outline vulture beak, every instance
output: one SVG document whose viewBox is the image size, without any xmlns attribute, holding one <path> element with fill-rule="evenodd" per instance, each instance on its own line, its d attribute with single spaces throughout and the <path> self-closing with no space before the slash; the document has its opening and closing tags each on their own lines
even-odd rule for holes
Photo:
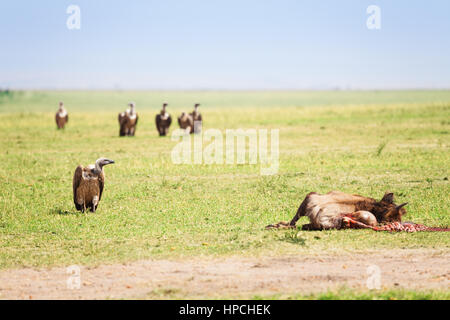
<svg viewBox="0 0 450 320">
<path fill-rule="evenodd" d="M 113 160 L 109 159 L 106 159 L 106 158 L 102 160 L 101 163 L 102 166 L 110 164 L 114 164 L 115 162 Z"/>
<path fill-rule="evenodd" d="M 397 210 L 401 209 L 403 207 L 409 203 L 404 203 L 402 204 L 397 206 L 396 209 Z"/>
</svg>

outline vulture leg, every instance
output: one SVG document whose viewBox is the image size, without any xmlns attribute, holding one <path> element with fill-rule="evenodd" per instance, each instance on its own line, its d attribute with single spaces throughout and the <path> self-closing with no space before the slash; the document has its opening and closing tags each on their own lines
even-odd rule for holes
<svg viewBox="0 0 450 320">
<path fill-rule="evenodd" d="M 127 129 L 125 124 L 123 122 L 120 126 L 120 131 L 119 135 L 122 136 L 126 136 L 127 134 Z"/>
<path fill-rule="evenodd" d="M 92 203 L 91 212 L 95 212 L 98 205 L 99 200 L 98 196 L 94 196 L 93 201 L 92 199 Z"/>
</svg>

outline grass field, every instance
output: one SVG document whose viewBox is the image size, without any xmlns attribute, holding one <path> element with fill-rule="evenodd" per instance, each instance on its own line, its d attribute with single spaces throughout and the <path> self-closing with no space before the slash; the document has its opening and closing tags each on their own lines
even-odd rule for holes
<svg viewBox="0 0 450 320">
<path fill-rule="evenodd" d="M 449 226 L 450 160 L 450 91 L 307 92 L 18 92 L 0 97 L 0 268 L 43 267 L 72 264 L 92 265 L 150 258 L 173 258 L 234 255 L 251 256 L 334 252 L 363 252 L 369 250 L 420 248 L 448 249 L 450 245 L 449 233 L 380 233 L 364 230 L 310 232 L 264 230 L 264 225 L 292 218 L 305 195 L 310 191 L 325 192 L 336 190 L 381 198 L 386 190 L 394 191 L 398 203 L 409 202 L 407 220 L 432 226 Z M 176 165 L 171 162 L 170 152 L 176 143 L 168 137 L 158 137 L 153 119 L 165 99 L 169 102 L 169 111 L 174 119 L 183 110 L 191 111 L 194 102 L 200 102 L 205 128 L 264 128 L 280 130 L 280 167 L 277 175 L 260 176 L 259 165 Z M 76 211 L 72 199 L 72 177 L 77 164 L 91 164 L 101 156 L 114 159 L 116 164 L 106 167 L 106 187 L 97 212 L 85 214 Z M 140 117 L 136 137 L 118 138 L 117 115 L 133 99 Z M 53 116 L 59 100 L 63 100 L 71 117 L 65 131 L 57 131 Z M 178 127 L 174 120 L 171 130 Z M 307 223 L 303 217 L 298 224 Z"/>
</svg>

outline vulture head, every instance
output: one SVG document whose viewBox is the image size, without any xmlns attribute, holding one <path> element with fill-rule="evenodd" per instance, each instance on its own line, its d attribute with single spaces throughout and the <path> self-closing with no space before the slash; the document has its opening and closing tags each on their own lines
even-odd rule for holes
<svg viewBox="0 0 450 320">
<path fill-rule="evenodd" d="M 168 104 L 167 102 L 164 102 L 162 106 L 161 114 L 164 115 L 165 115 L 166 111 L 166 106 L 167 108 Z"/>
<path fill-rule="evenodd" d="M 112 164 L 116 163 L 112 160 L 105 158 L 100 158 L 96 160 L 95 165 L 95 169 L 97 172 L 101 172 L 103 170 L 103 166 L 110 164 Z"/>
<path fill-rule="evenodd" d="M 197 110 L 200 105 L 199 103 L 196 103 L 194 106 L 195 111 L 197 111 Z"/>
<path fill-rule="evenodd" d="M 135 103 L 133 102 L 131 102 L 127 105 L 130 107 L 130 113 L 132 116 L 135 112 Z"/>
<path fill-rule="evenodd" d="M 181 114 L 180 118 L 182 121 L 186 121 L 188 117 L 188 114 L 187 113 L 183 111 Z"/>
</svg>

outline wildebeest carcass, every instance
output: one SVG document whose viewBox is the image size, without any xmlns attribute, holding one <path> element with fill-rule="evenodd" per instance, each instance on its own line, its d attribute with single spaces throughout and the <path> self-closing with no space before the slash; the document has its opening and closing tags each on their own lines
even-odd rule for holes
<svg viewBox="0 0 450 320">
<path fill-rule="evenodd" d="M 394 194 L 387 192 L 380 201 L 371 198 L 353 194 L 349 194 L 338 191 L 332 191 L 326 194 L 320 194 L 312 192 L 307 195 L 301 204 L 292 220 L 288 223 L 282 222 L 272 225 L 267 226 L 266 228 L 277 228 L 284 227 L 293 228 L 300 217 L 305 216 L 309 218 L 310 224 L 303 225 L 302 229 L 307 230 L 341 229 L 347 227 L 375 227 L 378 223 L 397 222 L 401 222 L 402 216 L 407 213 L 404 207 L 407 203 L 396 205 L 394 202 Z"/>
</svg>

